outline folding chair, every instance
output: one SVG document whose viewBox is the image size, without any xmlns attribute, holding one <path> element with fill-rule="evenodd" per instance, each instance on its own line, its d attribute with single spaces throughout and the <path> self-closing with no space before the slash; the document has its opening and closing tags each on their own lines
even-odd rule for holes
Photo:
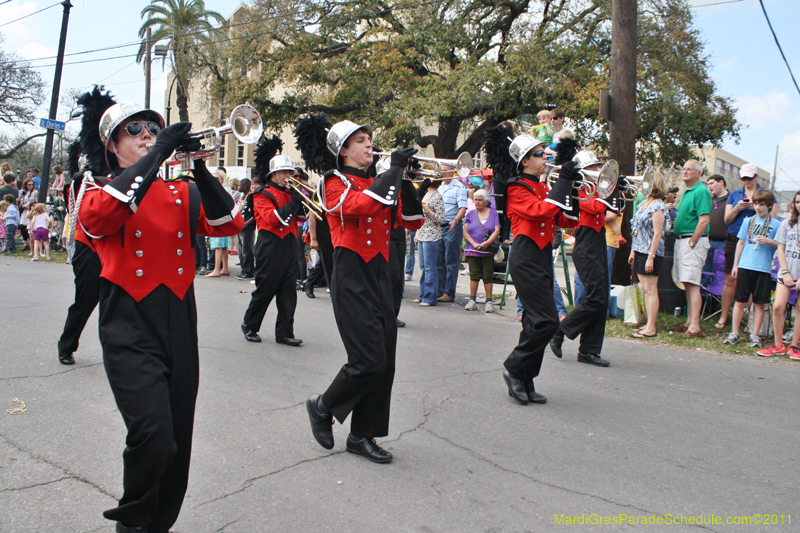
<svg viewBox="0 0 800 533">
<path fill-rule="evenodd" d="M 713 272 L 703 272 L 703 276 L 713 276 L 712 280 L 707 286 L 701 285 L 701 290 L 704 295 L 704 301 L 703 308 L 701 312 L 701 318 L 711 302 L 716 301 L 720 308 L 719 310 L 704 318 L 703 320 L 707 320 L 721 313 L 721 295 L 725 284 L 725 250 L 715 250 L 713 258 Z"/>
</svg>

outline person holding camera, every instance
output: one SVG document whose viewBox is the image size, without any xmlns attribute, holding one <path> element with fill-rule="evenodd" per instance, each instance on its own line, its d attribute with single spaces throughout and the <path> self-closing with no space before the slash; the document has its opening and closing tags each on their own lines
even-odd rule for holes
<svg viewBox="0 0 800 533">
<path fill-rule="evenodd" d="M 498 251 L 500 244 L 498 238 L 500 231 L 500 224 L 499 217 L 494 207 L 490 206 L 488 192 L 484 189 L 477 189 L 472 197 L 476 208 L 467 213 L 463 227 L 463 235 L 466 242 L 464 253 L 469 266 L 470 284 L 470 298 L 464 310 L 470 311 L 477 309 L 476 298 L 479 282 L 483 280 L 486 298 L 484 311 L 488 313 L 494 312 L 492 297 L 494 256 Z"/>
</svg>

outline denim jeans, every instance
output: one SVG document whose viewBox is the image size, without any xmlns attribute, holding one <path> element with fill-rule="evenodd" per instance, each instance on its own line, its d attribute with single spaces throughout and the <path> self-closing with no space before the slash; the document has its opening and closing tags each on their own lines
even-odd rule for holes
<svg viewBox="0 0 800 533">
<path fill-rule="evenodd" d="M 196 269 L 207 266 L 208 258 L 207 251 L 205 245 L 205 237 L 200 235 L 196 235 L 195 240 L 195 265 Z"/>
<path fill-rule="evenodd" d="M 446 231 L 450 228 L 442 228 L 443 236 L 442 240 L 443 244 L 438 253 L 437 263 L 438 273 L 438 296 L 447 295 L 454 299 L 459 270 L 461 245 L 463 241 L 463 223 L 457 223 L 451 232 Z"/>
<path fill-rule="evenodd" d="M 586 295 L 586 290 L 579 277 L 577 269 L 574 276 L 574 305 L 577 307 Z M 610 283 L 613 264 L 617 249 L 606 245 L 606 257 L 608 272 L 609 296 L 610 294 Z M 607 310 L 607 316 L 608 314 L 608 308 Z"/>
<path fill-rule="evenodd" d="M 418 243 L 419 255 L 419 264 L 421 272 L 420 283 L 420 301 L 426 303 L 433 305 L 437 304 L 437 296 L 438 278 L 437 257 L 442 246 L 442 239 L 437 241 L 427 242 L 421 241 Z"/>
<path fill-rule="evenodd" d="M 17 230 L 17 226 L 8 224 L 6 226 L 6 250 L 12 253 L 16 253 L 16 246 L 14 238 Z"/>
<path fill-rule="evenodd" d="M 416 230 L 409 232 L 408 256 L 406 256 L 405 273 L 404 271 L 405 276 L 412 277 L 415 265 L 415 247 L 414 238 L 416 234 Z"/>
</svg>

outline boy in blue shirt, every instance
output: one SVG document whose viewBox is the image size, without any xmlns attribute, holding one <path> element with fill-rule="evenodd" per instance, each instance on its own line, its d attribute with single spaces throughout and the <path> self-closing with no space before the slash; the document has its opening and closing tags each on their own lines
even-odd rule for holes
<svg viewBox="0 0 800 533">
<path fill-rule="evenodd" d="M 20 221 L 20 213 L 15 203 L 15 199 L 13 195 L 8 194 L 2 199 L 10 204 L 7 211 L 3 216 L 6 223 L 6 248 L 5 255 L 10 255 L 16 252 L 15 242 L 14 238 Z"/>
<path fill-rule="evenodd" d="M 770 211 L 774 203 L 774 195 L 770 190 L 760 189 L 754 193 L 752 200 L 756 212 L 754 216 L 745 218 L 738 232 L 738 239 L 731 276 L 737 280 L 734 303 L 732 330 L 723 343 L 734 344 L 739 340 L 739 328 L 747 302 L 752 294 L 754 312 L 753 329 L 750 336 L 750 346 L 762 348 L 761 341 L 757 333 L 762 325 L 764 313 L 764 304 L 770 303 L 772 260 L 778 244 L 774 239 L 780 225 L 778 220 L 770 216 Z"/>
</svg>

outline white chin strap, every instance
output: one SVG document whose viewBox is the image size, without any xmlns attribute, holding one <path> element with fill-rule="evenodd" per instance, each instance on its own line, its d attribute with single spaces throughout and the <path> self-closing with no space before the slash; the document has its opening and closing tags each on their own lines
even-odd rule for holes
<svg viewBox="0 0 800 533">
<path fill-rule="evenodd" d="M 112 140 L 113 152 L 114 154 L 118 161 L 118 162 L 121 161 L 127 163 L 127 166 L 132 166 L 134 163 L 126 159 L 120 155 L 116 147 L 116 145 Z M 122 166 L 121 164 L 120 167 Z"/>
</svg>

